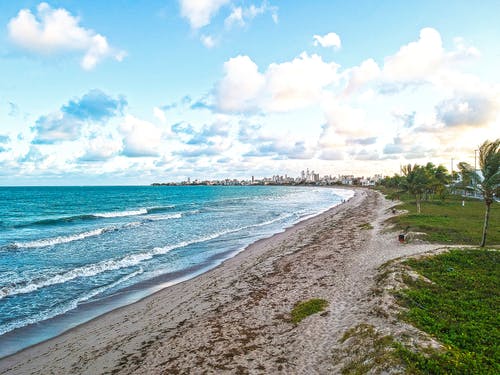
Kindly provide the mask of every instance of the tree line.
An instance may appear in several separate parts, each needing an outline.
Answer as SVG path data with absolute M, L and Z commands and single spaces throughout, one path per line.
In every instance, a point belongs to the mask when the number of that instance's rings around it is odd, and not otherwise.
M 415 198 L 417 213 L 421 214 L 421 201 L 438 197 L 445 200 L 447 194 L 458 189 L 464 191 L 473 191 L 480 194 L 485 204 L 485 214 L 481 247 L 485 246 L 487 230 L 488 229 L 491 206 L 496 198 L 500 196 L 500 139 L 492 141 L 486 140 L 479 148 L 479 171 L 466 162 L 458 162 L 458 172 L 451 173 L 442 165 L 437 166 L 430 162 L 425 165 L 409 164 L 401 167 L 401 174 L 396 174 L 392 177 L 386 177 L 380 182 L 384 187 L 396 189 L 400 193 L 407 193 Z

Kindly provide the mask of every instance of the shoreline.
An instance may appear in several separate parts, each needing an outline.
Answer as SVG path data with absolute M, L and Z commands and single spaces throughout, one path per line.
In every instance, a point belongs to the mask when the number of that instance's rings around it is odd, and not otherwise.
M 356 195 L 356 188 L 337 186 L 326 187 L 341 190 L 349 190 L 354 192 L 353 196 L 347 200 L 320 212 L 303 217 L 299 221 L 276 232 L 267 237 L 261 238 L 237 250 L 231 251 L 226 254 L 217 254 L 213 261 L 191 267 L 196 271 L 186 273 L 179 271 L 173 273 L 178 275 L 171 276 L 170 274 L 160 275 L 148 280 L 126 287 L 124 291 L 93 301 L 87 302 L 68 312 L 37 323 L 7 332 L 2 340 L 6 341 L 20 334 L 30 338 L 48 336 L 47 338 L 40 340 L 36 338 L 32 339 L 33 343 L 6 355 L 0 357 L 0 370 L 2 370 L 1 362 L 40 345 L 44 345 L 81 327 L 120 310 L 141 302 L 175 285 L 193 280 L 220 267 L 233 258 L 248 250 L 253 246 L 271 239 L 280 234 L 284 234 L 302 223 L 307 222 L 336 209 L 346 203 Z M 60 332 L 54 335 L 47 335 L 42 332 L 50 330 L 51 326 L 66 328 L 57 328 Z M 38 334 L 29 331 L 36 329 Z M 75 314 L 82 317 L 74 318 Z M 107 308 L 102 306 L 112 306 Z M 31 327 L 34 325 L 39 327 Z
M 372 287 L 380 265 L 394 258 L 429 251 L 437 245 L 400 245 L 395 234 L 385 232 L 384 220 L 391 216 L 389 208 L 393 205 L 377 192 L 356 188 L 354 198 L 315 217 L 300 222 L 285 231 L 254 243 L 246 249 L 217 267 L 194 278 L 162 290 L 134 304 L 122 307 L 77 327 L 55 338 L 0 360 L 0 374 L 40 373 L 138 373 L 142 374 L 207 372 L 214 373 L 337 373 L 341 364 L 333 362 L 332 353 L 338 350 L 340 339 L 347 330 L 360 323 L 372 322 L 373 296 Z M 324 298 L 330 303 L 322 314 L 316 314 L 295 325 L 288 319 L 294 304 L 311 298 Z M 365 223 L 372 223 L 373 229 L 364 228 Z

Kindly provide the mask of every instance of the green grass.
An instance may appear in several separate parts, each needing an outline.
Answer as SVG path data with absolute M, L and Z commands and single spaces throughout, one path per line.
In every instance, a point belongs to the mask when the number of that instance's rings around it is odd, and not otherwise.
M 462 197 L 451 195 L 444 201 L 438 199 L 429 201 L 423 201 L 421 205 L 421 214 L 417 214 L 414 199 L 406 194 L 400 194 L 399 199 L 404 202 L 396 208 L 400 210 L 407 210 L 408 214 L 398 215 L 389 220 L 396 225 L 398 230 L 405 230 L 427 233 L 426 241 L 445 244 L 449 243 L 458 244 L 479 245 L 481 239 L 484 219 L 485 205 L 483 201 L 472 199 L 465 199 L 465 206 L 462 207 Z M 490 222 L 486 245 L 500 245 L 500 206 L 497 202 L 491 205 Z M 389 198 L 394 197 L 394 192 L 383 188 L 382 192 Z
M 373 225 L 369 223 L 364 223 L 357 226 L 362 229 L 367 230 L 373 229 Z
M 345 332 L 341 340 L 342 343 L 349 339 L 349 350 L 340 354 L 344 357 L 350 358 L 346 365 L 342 368 L 341 373 L 344 375 L 358 375 L 370 373 L 391 373 L 390 370 L 404 365 L 404 361 L 396 354 L 393 348 L 395 342 L 393 337 L 389 335 L 383 335 L 376 331 L 373 326 L 365 323 L 361 323 Z M 338 357 L 338 353 L 334 353 L 334 360 Z
M 404 314 L 404 319 L 433 336 L 447 348 L 445 351 L 413 352 L 401 344 L 395 344 L 396 354 L 406 362 L 409 373 L 426 374 L 500 374 L 500 312 L 498 308 L 500 304 L 500 252 L 492 250 L 453 250 L 447 253 L 418 260 L 410 260 L 405 263 L 434 283 L 429 283 L 422 280 L 405 280 L 409 288 L 398 295 L 400 302 L 409 309 Z
M 298 323 L 308 316 L 323 311 L 328 304 L 328 302 L 323 299 L 314 298 L 307 301 L 297 303 L 291 312 L 291 321 L 296 324 Z

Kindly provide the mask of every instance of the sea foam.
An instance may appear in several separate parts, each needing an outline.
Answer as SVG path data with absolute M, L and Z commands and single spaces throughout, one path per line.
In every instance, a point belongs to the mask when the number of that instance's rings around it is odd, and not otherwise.
M 85 239 L 85 238 L 97 236 L 101 235 L 104 233 L 112 231 L 119 229 L 115 227 L 108 227 L 106 228 L 100 228 L 80 233 L 69 235 L 43 239 L 31 241 L 23 242 L 15 242 L 11 247 L 18 248 L 34 248 L 51 246 Z
M 46 320 L 65 313 L 76 308 L 78 304 L 86 301 L 110 289 L 115 287 L 132 278 L 144 272 L 142 268 L 129 274 L 112 283 L 95 289 L 81 296 L 66 303 L 60 305 L 53 309 L 46 311 L 42 311 L 28 318 L 17 320 L 0 327 L 0 336 L 15 329 Z
M 146 252 L 129 255 L 119 259 L 102 261 L 98 263 L 91 264 L 73 269 L 64 273 L 36 279 L 16 284 L 12 286 L 6 286 L 0 289 L 0 299 L 10 296 L 21 294 L 31 293 L 43 288 L 58 284 L 65 283 L 81 277 L 92 277 L 105 272 L 117 270 L 134 266 L 139 264 L 156 256 L 165 254 L 175 249 L 182 248 L 187 246 L 212 240 L 228 234 L 237 233 L 237 232 L 259 226 L 268 225 L 277 221 L 282 220 L 291 215 L 283 215 L 279 217 L 262 223 L 225 230 L 217 232 L 188 241 L 183 241 L 175 244 L 162 247 L 156 247 Z
M 130 216 L 144 215 L 148 213 L 147 209 L 143 208 L 143 209 L 132 210 L 122 211 L 111 212 L 97 213 L 92 214 L 91 216 L 99 217 L 104 218 L 123 217 Z

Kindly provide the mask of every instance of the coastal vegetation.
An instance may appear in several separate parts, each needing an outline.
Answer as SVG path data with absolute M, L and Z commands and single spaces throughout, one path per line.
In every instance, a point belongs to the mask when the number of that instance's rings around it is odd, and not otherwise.
M 500 138 L 495 141 L 485 141 L 479 148 L 479 157 L 480 173 L 466 163 L 461 163 L 460 168 L 464 177 L 470 179 L 470 180 L 483 197 L 484 202 L 486 206 L 482 238 L 480 246 L 484 247 L 486 242 L 487 230 L 489 225 L 489 221 L 491 206 L 494 201 L 494 196 L 498 191 L 500 183 L 500 152 L 499 148 L 500 144 Z
M 471 373 L 492 374 L 500 373 L 500 352 L 497 343 L 500 338 L 497 307 L 500 301 L 500 272 L 498 267 L 500 256 L 499 250 L 484 250 L 487 239 L 489 247 L 500 245 L 500 233 L 498 225 L 500 218 L 500 210 L 494 198 L 499 196 L 500 176 L 500 139 L 485 142 L 479 147 L 479 169 L 464 162 L 458 164 L 458 172 L 451 174 L 442 166 L 436 167 L 431 163 L 424 165 L 409 165 L 402 167 L 401 174 L 385 178 L 378 187 L 390 199 L 396 199 L 400 201 L 395 207 L 401 214 L 389 219 L 399 231 L 407 234 L 416 233 L 427 242 L 454 244 L 479 245 L 480 249 L 456 249 L 437 255 L 404 261 L 404 265 L 420 276 L 416 278 L 408 275 L 403 277 L 404 288 L 394 294 L 403 311 L 399 317 L 436 339 L 443 346 L 439 349 L 416 346 L 403 339 L 380 335 L 373 330 L 371 340 L 384 343 L 386 350 L 378 350 L 387 361 L 405 368 L 405 374 L 467 374 Z M 345 373 L 357 373 L 364 362 L 354 361 Z
M 316 313 L 320 312 L 324 310 L 328 304 L 328 303 L 325 299 L 314 298 L 309 300 L 297 303 L 291 312 L 291 321 L 296 324 L 303 320 L 305 318 Z
M 425 195 L 431 198 L 437 194 L 438 194 L 442 200 L 446 191 L 446 185 L 451 181 L 451 177 L 443 166 L 436 166 L 432 163 L 428 163 L 424 166 L 414 165 L 409 164 L 401 168 L 404 178 L 400 179 L 399 186 L 402 190 L 402 192 L 406 192 L 414 196 L 418 214 L 421 214 L 421 201 Z
M 358 226 L 358 227 L 364 230 L 368 230 L 373 229 L 373 225 L 369 223 L 363 223 L 359 225 Z
M 403 284 L 394 291 L 388 292 L 395 296 L 398 307 L 395 311 L 401 319 L 418 328 L 424 335 L 414 334 L 410 335 L 405 331 L 388 335 L 371 324 L 362 323 L 346 331 L 341 341 L 344 345 L 333 359 L 350 358 L 342 369 L 342 374 L 393 373 L 416 374 L 500 374 L 500 350 L 497 344 L 500 338 L 497 308 L 500 301 L 500 270 L 498 266 L 500 254 L 497 250 L 477 249 L 453 249 L 448 252 L 421 258 L 413 258 L 393 266 L 392 271 L 387 270 L 381 277 L 387 282 L 393 278 L 395 270 L 403 270 L 402 277 Z M 431 346 L 427 335 L 436 341 Z
M 485 374 L 500 374 L 500 349 L 497 344 L 500 340 L 500 332 L 498 318 L 498 307 L 500 303 L 500 269 L 498 265 L 500 261 L 500 252 L 493 250 L 484 250 L 462 249 L 416 260 L 412 259 L 405 261 L 407 265 L 425 278 L 408 278 L 404 280 L 407 288 L 397 294 L 398 301 L 406 308 L 402 318 L 434 337 L 443 345 L 444 349 L 439 351 L 431 350 L 416 352 L 398 343 L 394 344 L 398 356 L 405 361 L 409 373 L 460 374 L 478 373 Z
M 447 244 L 479 245 L 481 241 L 484 216 L 484 205 L 479 199 L 467 198 L 457 195 L 450 195 L 446 200 L 436 199 L 425 201 L 425 213 L 418 214 L 411 197 L 406 194 L 402 194 L 398 196 L 401 202 L 395 208 L 406 213 L 389 218 L 389 222 L 395 225 L 396 229 L 402 232 L 412 232 L 425 233 L 423 238 L 428 242 Z M 500 232 L 497 228 L 500 221 L 500 205 L 497 203 L 492 205 L 490 215 L 493 230 L 491 230 L 488 239 L 488 245 L 500 245 Z
M 396 208 L 406 211 L 405 214 L 392 219 L 399 230 L 424 232 L 428 235 L 426 239 L 431 242 L 469 244 L 478 244 L 483 248 L 486 244 L 487 234 L 490 222 L 497 223 L 500 218 L 500 213 L 494 198 L 498 197 L 500 182 L 500 139 L 493 141 L 485 141 L 479 148 L 479 171 L 464 162 L 459 163 L 459 173 L 449 173 L 444 166 L 436 166 L 430 162 L 425 165 L 409 164 L 401 168 L 401 175 L 397 174 L 392 177 L 387 177 L 382 180 L 378 188 L 391 199 L 397 199 L 404 202 Z M 489 237 L 489 244 L 500 244 L 499 230 L 494 230 Z M 477 204 L 481 201 L 477 198 L 484 200 L 484 205 Z M 473 198 L 468 197 L 471 193 L 475 193 Z M 425 202 L 425 209 L 422 208 L 422 202 Z

